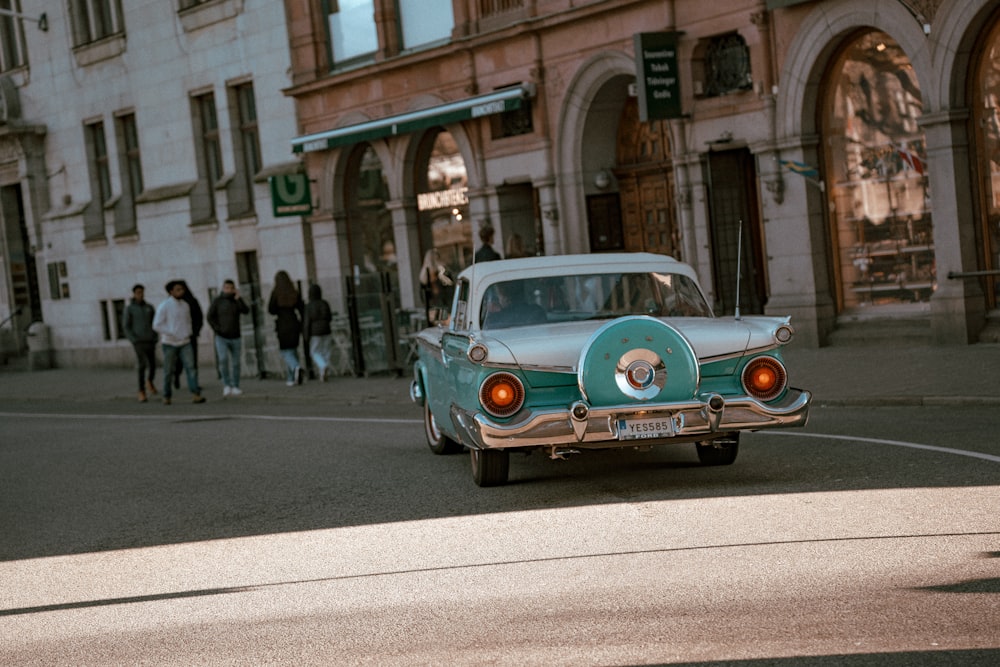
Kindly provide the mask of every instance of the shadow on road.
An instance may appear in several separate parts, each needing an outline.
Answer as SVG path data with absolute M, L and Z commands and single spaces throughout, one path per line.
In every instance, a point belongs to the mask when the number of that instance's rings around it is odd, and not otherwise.
M 633 451 L 594 452 L 555 462 L 538 453 L 512 456 L 510 485 L 484 490 L 473 485 L 468 455 L 434 456 L 426 449 L 420 423 L 393 422 L 226 419 L 223 415 L 174 419 L 52 419 L 20 427 L 41 434 L 16 442 L 4 437 L 0 451 L 0 561 L 249 536 L 472 515 L 603 504 L 875 489 L 996 485 L 998 465 L 945 454 L 819 439 L 753 434 L 744 439 L 738 461 L 730 467 L 700 467 L 692 445 Z M 889 411 L 873 422 L 872 437 L 887 437 L 892 420 L 914 414 Z M 841 412 L 815 419 L 809 430 L 835 431 L 843 421 Z M 928 429 L 937 417 L 927 413 Z

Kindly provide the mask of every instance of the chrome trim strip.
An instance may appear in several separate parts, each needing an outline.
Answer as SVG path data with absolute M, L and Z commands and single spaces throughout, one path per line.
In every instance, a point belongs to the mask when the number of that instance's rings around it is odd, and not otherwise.
M 738 358 L 749 355 L 754 355 L 763 354 L 784 346 L 776 343 L 756 348 L 748 349 L 743 351 L 699 358 L 699 364 L 712 363 Z
M 707 394 L 700 398 L 681 402 L 635 405 L 625 405 L 591 408 L 582 429 L 579 423 L 574 427 L 571 408 L 530 411 L 515 422 L 497 423 L 482 413 L 467 411 L 453 404 L 451 408 L 452 419 L 463 445 L 482 449 L 507 449 L 558 445 L 589 446 L 593 448 L 618 448 L 692 441 L 733 431 L 804 426 L 808 420 L 811 392 L 791 388 L 779 404 L 765 404 L 749 396 L 727 397 L 722 410 L 713 415 L 709 403 L 714 394 Z M 679 427 L 674 437 L 655 440 L 618 440 L 616 419 L 637 417 L 646 418 L 659 416 L 673 418 Z

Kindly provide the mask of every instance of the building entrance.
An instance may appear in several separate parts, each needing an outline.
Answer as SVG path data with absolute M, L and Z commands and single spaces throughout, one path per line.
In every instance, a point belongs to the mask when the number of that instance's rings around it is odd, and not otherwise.
M 709 152 L 708 160 L 710 208 L 710 229 L 716 302 L 715 306 L 720 315 L 735 312 L 737 305 L 742 313 L 762 314 L 767 298 L 764 254 L 756 193 L 756 172 L 753 157 L 747 149 Z M 739 267 L 739 294 L 737 295 L 737 267 Z
M 679 229 L 676 220 L 673 175 L 668 129 L 665 121 L 652 121 L 644 123 L 639 120 L 637 100 L 629 97 L 624 106 L 618 132 L 616 177 L 620 191 L 622 230 L 622 243 L 626 251 L 643 251 L 671 255 L 678 259 L 683 259 L 680 255 Z M 601 209 L 615 216 L 617 212 L 605 206 Z M 614 239 L 614 234 L 609 234 L 608 239 Z

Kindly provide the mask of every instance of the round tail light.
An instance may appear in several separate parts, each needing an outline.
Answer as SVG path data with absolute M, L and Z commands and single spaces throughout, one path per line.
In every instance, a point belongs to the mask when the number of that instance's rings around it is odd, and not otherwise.
M 745 367 L 741 376 L 743 387 L 748 394 L 759 400 L 766 401 L 772 400 L 782 393 L 785 388 L 787 379 L 785 368 L 777 359 L 767 356 L 762 356 L 751 360 Z
M 507 372 L 498 372 L 487 377 L 480 386 L 479 395 L 480 403 L 487 412 L 495 417 L 501 418 L 510 416 L 519 410 L 523 404 L 525 397 L 525 391 L 522 383 L 517 376 Z

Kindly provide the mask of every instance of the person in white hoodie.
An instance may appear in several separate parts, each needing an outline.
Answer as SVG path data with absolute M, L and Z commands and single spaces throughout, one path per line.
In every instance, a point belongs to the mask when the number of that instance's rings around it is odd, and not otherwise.
M 164 368 L 173 368 L 174 359 L 179 357 L 184 368 L 189 389 L 193 396 L 192 403 L 204 403 L 206 399 L 201 394 L 191 338 L 192 334 L 192 321 L 190 307 L 184 299 L 185 287 L 183 281 L 171 280 L 166 285 L 166 290 L 170 296 L 159 305 L 156 311 L 152 327 L 160 336 L 164 360 Z M 172 387 L 169 375 L 165 373 L 166 379 L 164 383 L 163 400 L 166 405 L 171 405 Z

